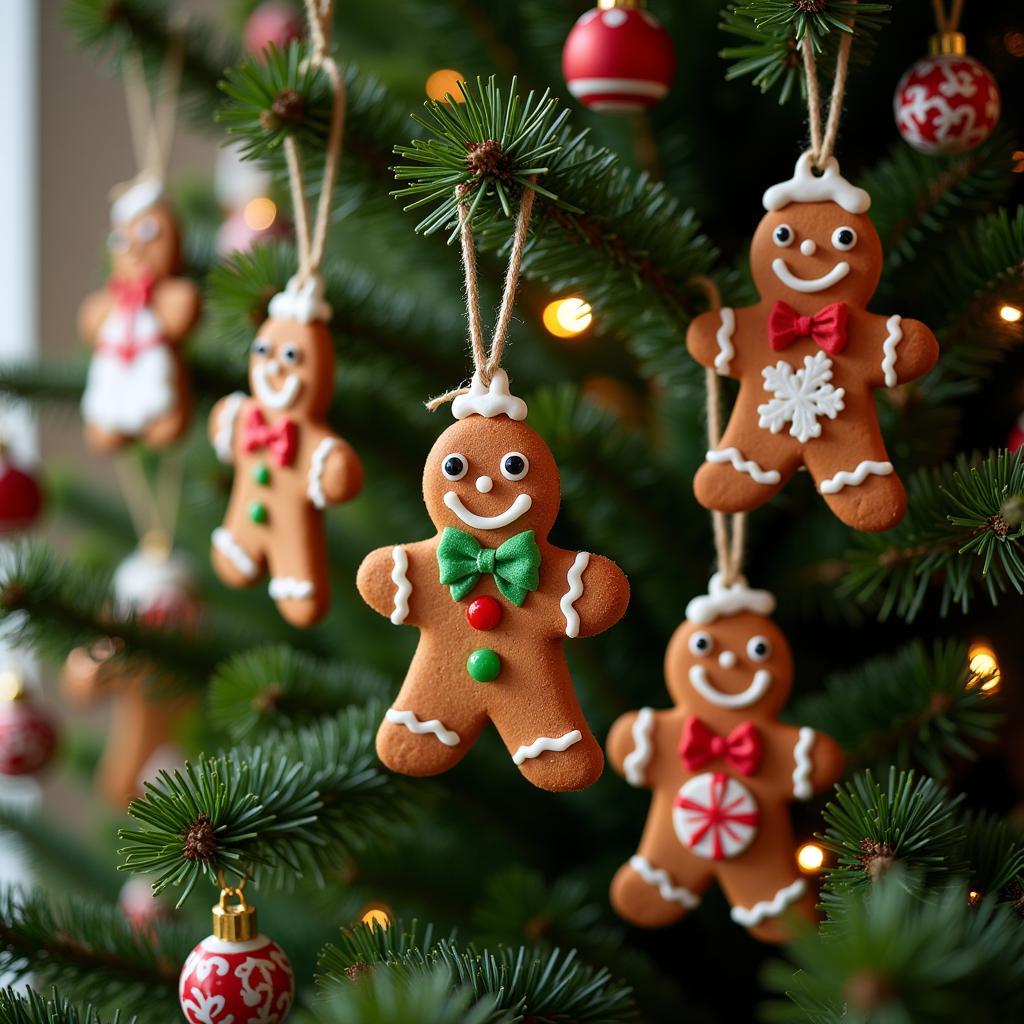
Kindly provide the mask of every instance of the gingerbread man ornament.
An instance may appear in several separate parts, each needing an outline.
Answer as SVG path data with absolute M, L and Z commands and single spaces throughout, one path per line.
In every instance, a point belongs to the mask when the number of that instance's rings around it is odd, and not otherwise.
M 867 311 L 883 268 L 880 237 L 867 215 L 871 197 L 842 178 L 834 157 L 819 176 L 807 153 L 798 160 L 793 178 L 766 190 L 763 201 L 767 211 L 752 240 L 750 265 L 761 299 L 755 306 L 707 312 L 694 320 L 687 334 L 688 351 L 703 365 L 740 381 L 739 395 L 720 444 L 708 454 L 694 481 L 695 496 L 704 507 L 728 513 L 751 510 L 771 498 L 802 465 L 807 468 L 828 505 L 843 522 L 862 531 L 880 531 L 896 526 L 906 511 L 906 494 L 885 449 L 874 404 L 873 389 L 895 387 L 928 372 L 938 357 L 937 339 L 922 322 Z
M 180 239 L 176 220 L 163 198 L 163 183 L 155 177 L 142 177 L 125 189 L 112 204 L 109 243 L 112 272 L 104 288 L 85 299 L 79 312 L 79 331 L 94 348 L 81 405 L 88 443 L 97 451 L 109 452 L 137 439 L 153 447 L 165 447 L 179 438 L 187 429 L 190 406 L 188 383 L 181 356 L 181 344 L 198 319 L 200 307 L 199 292 L 194 282 L 176 275 L 180 261 Z
M 619 915 L 642 927 L 668 926 L 699 905 L 702 893 L 717 878 L 732 906 L 731 917 L 762 941 L 782 942 L 792 935 L 785 917 L 790 914 L 816 921 L 814 894 L 797 871 L 788 803 L 806 799 L 838 780 L 842 770 L 842 753 L 831 737 L 778 722 L 776 717 L 790 693 L 794 666 L 787 640 L 769 617 L 776 604 L 771 593 L 749 589 L 742 579 L 725 586 L 720 574 L 712 578 L 708 593 L 689 602 L 686 621 L 676 630 L 666 651 L 665 676 L 675 707 L 658 711 L 648 708 L 626 714 L 614 724 L 608 740 L 609 760 L 631 785 L 652 789 L 651 807 L 638 851 L 617 873 L 611 887 L 611 901 Z
M 420 641 L 404 683 L 377 735 L 377 752 L 386 766 L 404 774 L 427 777 L 450 769 L 468 752 L 489 720 L 494 722 L 518 770 L 534 785 L 552 791 L 578 790 L 595 782 L 604 767 L 601 749 L 587 726 L 572 686 L 562 647 L 566 638 L 591 636 L 606 630 L 624 615 L 629 595 L 628 582 L 618 566 L 600 555 L 562 550 L 547 540 L 561 504 L 558 470 L 546 443 L 525 423 L 526 403 L 509 393 L 508 376 L 499 368 L 487 387 L 476 373 L 470 392 L 454 399 L 455 424 L 442 433 L 427 458 L 423 480 L 424 502 L 438 533 L 429 540 L 377 549 L 365 559 L 358 572 L 358 587 L 366 603 L 397 625 L 414 625 L 420 630 Z
M 211 441 L 220 460 L 235 466 L 234 484 L 224 522 L 212 535 L 212 562 L 219 577 L 231 587 L 253 586 L 270 572 L 269 592 L 282 616 L 295 626 L 308 627 L 324 616 L 330 603 L 323 510 L 354 498 L 362 486 L 362 464 L 352 448 L 328 429 L 325 419 L 334 386 L 334 351 L 327 323 L 331 314 L 319 276 L 311 275 L 302 281 L 295 277 L 269 304 L 269 317 L 259 329 L 250 349 L 249 376 L 252 395 L 233 393 L 214 405 L 209 424 Z

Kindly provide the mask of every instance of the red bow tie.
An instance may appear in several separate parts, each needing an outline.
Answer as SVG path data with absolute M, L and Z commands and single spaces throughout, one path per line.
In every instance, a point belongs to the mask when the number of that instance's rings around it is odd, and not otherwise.
M 847 340 L 846 326 L 848 313 L 846 303 L 840 302 L 828 305 L 811 316 L 800 316 L 793 308 L 783 301 L 775 301 L 772 307 L 768 322 L 769 340 L 772 350 L 781 351 L 799 338 L 808 337 L 820 348 L 831 355 L 837 354 L 845 347 Z
M 269 426 L 261 410 L 257 407 L 252 407 L 246 415 L 243 425 L 243 445 L 246 451 L 253 451 L 265 447 L 271 454 L 279 466 L 289 465 L 294 457 L 298 431 L 296 423 L 290 419 L 283 419 L 274 426 Z
M 712 760 L 720 758 L 742 774 L 748 776 L 756 772 L 760 764 L 762 753 L 760 736 L 756 728 L 749 722 L 741 723 L 724 738 L 716 734 L 699 717 L 691 715 L 685 720 L 682 738 L 677 752 L 688 770 L 696 771 Z
M 144 307 L 149 304 L 157 280 L 152 274 L 142 274 L 134 278 L 112 277 L 108 280 L 108 288 L 113 293 L 118 307 L 129 310 L 136 310 Z

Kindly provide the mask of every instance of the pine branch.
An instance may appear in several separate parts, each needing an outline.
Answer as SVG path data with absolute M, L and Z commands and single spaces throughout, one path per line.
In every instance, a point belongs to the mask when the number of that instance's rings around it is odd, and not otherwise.
M 197 760 L 172 773 L 164 771 L 128 809 L 140 827 L 122 831 L 124 869 L 155 876 L 154 893 L 173 885 L 182 887 L 179 905 L 201 878 L 213 883 L 219 871 L 239 878 L 251 871 L 272 887 L 311 873 L 319 880 L 321 871 L 391 836 L 411 811 L 414 787 L 406 780 L 385 774 L 375 759 L 373 739 L 382 709 L 374 706 L 353 709 L 304 729 L 269 736 L 263 744 Z M 416 787 L 416 800 L 423 802 L 423 784 Z
M 0 989 L 0 1024 L 105 1024 L 99 1013 L 90 1006 L 81 1010 L 54 989 L 48 997 L 44 997 L 34 990 L 18 991 L 10 987 Z M 123 1018 L 118 1010 L 113 1016 L 104 1019 L 111 1024 L 136 1024 L 138 1017 Z
M 807 724 L 835 738 L 854 765 L 878 767 L 891 762 L 901 769 L 920 765 L 931 777 L 942 778 L 949 774 L 951 759 L 976 759 L 978 746 L 995 741 L 995 728 L 1002 718 L 981 686 L 984 681 L 976 678 L 968 667 L 966 646 L 954 641 L 936 642 L 930 649 L 919 639 L 892 655 L 875 658 L 850 671 L 831 675 L 826 681 L 824 691 L 799 700 L 791 710 L 792 720 Z
M 1009 588 L 1024 594 L 1024 506 L 1024 459 L 1020 453 L 998 452 L 984 458 L 960 456 L 953 465 L 918 475 L 911 480 L 909 511 L 900 526 L 881 534 L 855 534 L 848 556 L 849 574 L 840 585 L 840 594 L 877 607 L 881 620 L 894 613 L 911 622 L 920 610 L 932 582 L 940 589 L 940 609 L 944 616 L 953 603 L 965 613 L 975 592 L 982 588 L 994 605 Z
M 965 834 L 964 859 L 970 866 L 970 889 L 983 896 L 990 896 L 998 901 L 1009 902 L 1019 913 L 1024 906 L 1024 840 L 1019 829 L 988 811 L 969 811 L 964 816 Z
M 765 1007 L 762 1020 L 781 1022 L 827 1021 L 845 1024 L 927 1021 L 931 1024 L 959 1024 L 966 1020 L 1016 1020 L 1024 1009 L 1024 932 L 1016 915 L 988 900 L 972 907 L 961 884 L 951 884 L 921 901 L 915 894 L 919 886 L 916 879 L 896 870 L 866 894 L 852 890 L 842 895 L 843 930 L 830 934 L 827 942 L 810 931 L 786 949 L 792 963 L 776 960 L 769 964 L 764 978 L 769 989 L 788 998 Z
M 88 1001 L 100 1006 L 115 1003 L 135 1007 L 142 1021 L 164 1024 L 179 1012 L 176 991 L 179 968 L 193 944 L 182 928 L 161 923 L 145 930 L 137 930 L 128 923 L 119 908 L 82 899 L 52 898 L 38 890 L 26 891 L 0 888 L 0 971 L 12 978 L 31 976 L 35 983 L 57 986 L 77 1001 Z
M 497 1017 L 492 1019 L 523 1019 L 540 1024 L 608 1024 L 635 1018 L 630 992 L 613 982 L 608 973 L 579 963 L 574 952 L 563 953 L 557 950 L 547 953 L 503 947 L 494 952 L 469 946 L 461 949 L 452 938 L 434 941 L 430 927 L 419 939 L 415 923 L 408 929 L 399 921 L 386 930 L 362 925 L 343 931 L 339 943 L 328 945 L 320 957 L 317 982 L 329 992 L 353 983 L 366 974 L 382 972 L 393 974 L 398 983 L 442 969 L 447 971 L 454 987 L 471 991 L 476 1000 L 492 997 L 495 1009 L 511 1014 L 511 1018 Z

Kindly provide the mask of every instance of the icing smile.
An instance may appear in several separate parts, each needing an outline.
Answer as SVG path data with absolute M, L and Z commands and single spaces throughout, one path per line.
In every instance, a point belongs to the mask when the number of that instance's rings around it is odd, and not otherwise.
M 253 366 L 252 373 L 253 384 L 256 396 L 260 403 L 271 409 L 282 410 L 288 409 L 295 402 L 302 386 L 302 380 L 295 374 L 288 374 L 279 388 L 275 388 L 270 381 L 271 374 L 276 374 L 278 367 L 274 359 L 263 363 L 257 363 Z
M 723 708 L 743 708 L 758 702 L 771 685 L 773 680 L 771 673 L 764 669 L 757 670 L 750 685 L 744 690 L 737 693 L 725 693 L 717 689 L 710 681 L 703 665 L 692 665 L 689 670 L 689 681 L 698 694 L 710 703 Z
M 850 270 L 850 265 L 845 261 L 840 261 L 826 274 L 817 278 L 807 279 L 796 276 L 789 268 L 785 261 L 780 257 L 774 259 L 771 265 L 773 271 L 780 281 L 789 288 L 802 293 L 814 293 L 828 289 L 846 277 Z
M 444 496 L 444 504 L 465 524 L 473 528 L 485 530 L 498 529 L 505 527 L 516 521 L 532 507 L 532 498 L 527 494 L 519 494 L 508 508 L 502 513 L 492 516 L 480 516 L 468 510 L 457 494 L 453 491 L 448 491 Z

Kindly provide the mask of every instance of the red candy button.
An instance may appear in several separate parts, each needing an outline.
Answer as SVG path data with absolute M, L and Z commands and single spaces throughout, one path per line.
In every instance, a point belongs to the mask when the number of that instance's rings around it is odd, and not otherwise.
M 490 596 L 483 596 L 472 601 L 468 606 L 466 612 L 467 619 L 473 628 L 484 631 L 494 629 L 500 622 L 503 614 L 500 603 L 494 598 Z

